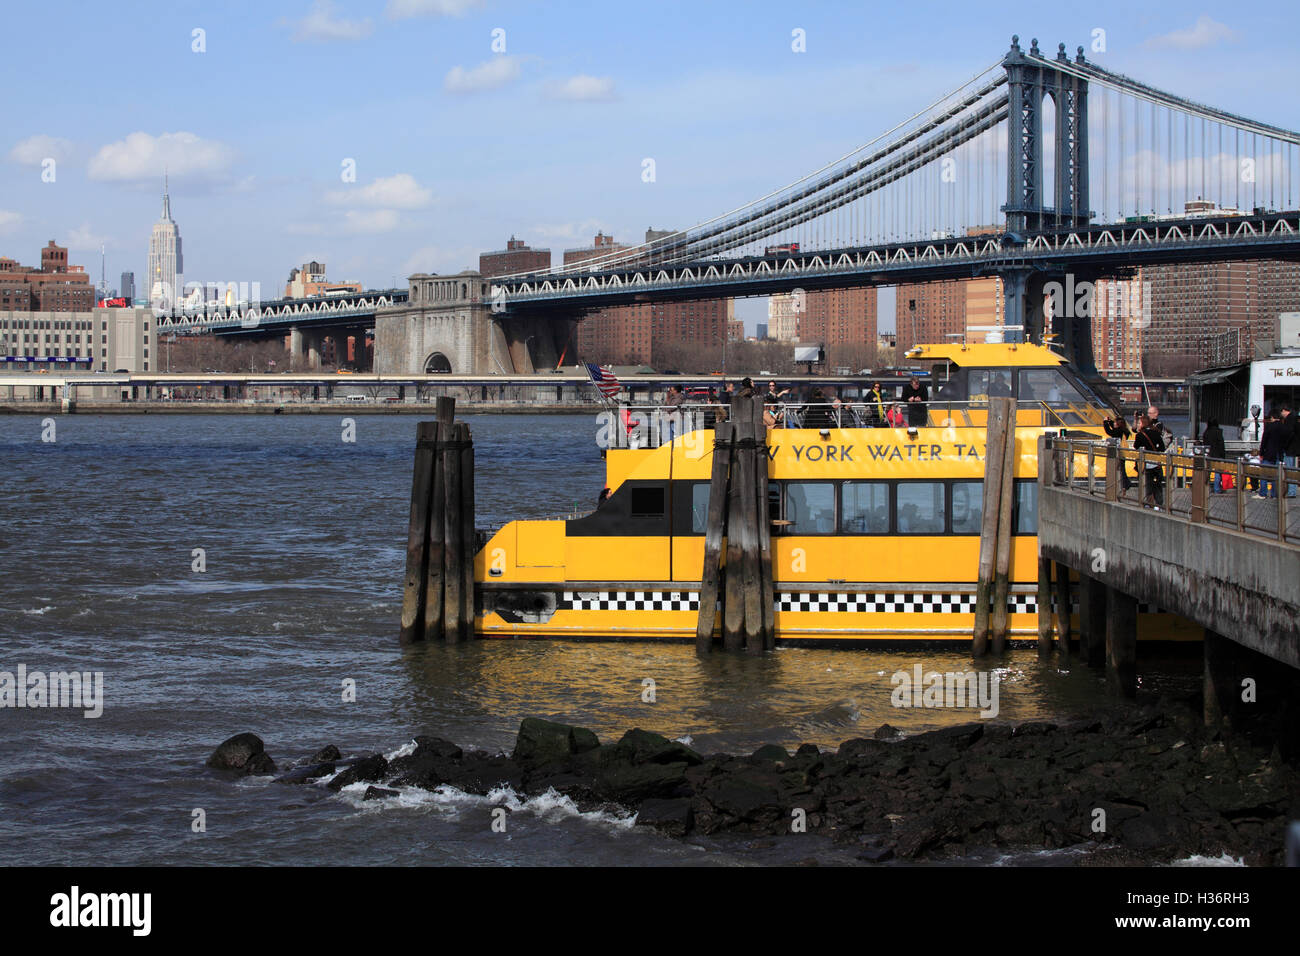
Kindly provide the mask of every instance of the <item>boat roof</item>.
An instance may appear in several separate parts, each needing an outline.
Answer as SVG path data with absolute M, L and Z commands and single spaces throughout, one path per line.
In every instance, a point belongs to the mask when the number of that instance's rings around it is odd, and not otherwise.
M 907 359 L 939 361 L 948 361 L 960 366 L 975 367 L 1004 367 L 1021 366 L 1030 367 L 1057 366 L 1065 364 L 1064 357 L 1044 346 L 1028 343 L 984 343 L 972 344 L 949 343 L 945 344 L 918 344 L 906 353 Z

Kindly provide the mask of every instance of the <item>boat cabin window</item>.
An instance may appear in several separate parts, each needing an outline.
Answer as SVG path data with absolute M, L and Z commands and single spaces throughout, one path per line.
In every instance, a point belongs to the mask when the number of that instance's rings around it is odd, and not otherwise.
M 1038 530 L 1038 509 L 1037 482 L 1033 480 L 1016 480 L 1015 485 L 1016 496 L 1014 513 L 1015 521 L 1015 534 L 1036 535 Z
M 977 534 L 981 533 L 983 494 L 983 483 L 979 481 L 953 481 L 952 486 L 952 501 L 951 506 L 952 534 Z
M 943 482 L 908 481 L 899 483 L 897 489 L 897 529 L 899 534 L 944 534 L 946 525 L 946 501 L 945 486 Z
M 792 523 L 787 529 L 787 534 L 827 534 L 834 533 L 836 526 L 835 504 L 836 494 L 835 484 L 828 482 L 786 482 L 785 487 L 785 518 Z
M 888 534 L 891 526 L 890 488 L 889 482 L 844 482 L 842 490 L 841 530 L 847 533 Z
M 691 489 L 691 530 L 693 534 L 704 534 L 707 530 L 707 519 L 710 495 L 710 485 L 706 483 L 694 483 Z
M 1084 397 L 1058 368 L 1032 368 L 1019 370 L 1019 399 L 1023 402 L 1042 402 L 1052 406 L 1070 404 L 1082 404 L 1086 401 Z
M 663 487 L 635 487 L 631 489 L 630 502 L 630 510 L 632 518 L 663 518 L 665 507 L 665 493 Z

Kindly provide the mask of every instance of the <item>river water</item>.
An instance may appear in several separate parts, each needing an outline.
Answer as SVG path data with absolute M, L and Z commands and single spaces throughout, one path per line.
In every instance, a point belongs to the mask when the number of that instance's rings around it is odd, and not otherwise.
M 700 662 L 689 645 L 498 641 L 399 648 L 397 639 L 415 425 L 413 416 L 356 416 L 353 442 L 338 416 L 74 416 L 58 417 L 52 437 L 35 416 L 0 416 L 0 582 L 0 670 L 103 672 L 104 703 L 97 719 L 72 708 L 0 709 L 0 834 L 14 864 L 722 863 L 854 858 L 814 839 L 678 841 L 636 828 L 618 814 L 579 814 L 565 799 L 409 793 L 396 800 L 362 803 L 360 788 L 338 794 L 254 778 L 231 782 L 202 766 L 215 745 L 237 732 L 255 731 L 282 768 L 332 742 L 347 754 L 397 750 L 417 734 L 435 734 L 471 747 L 510 749 L 521 717 L 541 716 L 587 726 L 609 741 L 635 725 L 687 740 L 703 752 L 748 752 L 765 743 L 837 745 L 887 722 L 909 733 L 973 719 L 973 711 L 907 710 L 890 706 L 891 675 L 900 669 L 967 670 L 966 652 L 782 649 L 762 659 L 721 654 Z M 593 504 L 604 481 L 593 416 L 469 416 L 475 442 L 478 526 L 557 514 Z M 1116 704 L 1098 673 L 1039 665 L 1033 650 L 1015 650 L 999 663 L 1001 720 L 1056 719 Z M 1200 672 L 1196 660 L 1142 661 L 1143 694 L 1191 691 Z M 492 832 L 490 807 L 503 801 L 517 807 L 506 834 Z M 345 681 L 355 681 L 355 701 L 344 701 Z M 643 699 L 646 678 L 655 684 L 654 702 Z

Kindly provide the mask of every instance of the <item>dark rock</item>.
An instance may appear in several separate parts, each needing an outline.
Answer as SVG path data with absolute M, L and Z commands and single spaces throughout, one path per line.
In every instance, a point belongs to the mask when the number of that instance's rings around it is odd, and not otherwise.
M 318 764 L 331 763 L 340 759 L 341 755 L 339 749 L 333 745 L 327 745 L 309 758 L 308 763 L 313 764 Z
M 468 752 L 459 763 L 447 765 L 449 769 L 446 779 L 439 781 L 467 793 L 484 794 L 499 787 L 508 787 L 517 791 L 524 790 L 525 775 L 523 769 L 508 756 L 488 754 L 480 752 Z
M 568 759 L 573 755 L 584 753 L 599 746 L 599 741 L 591 731 L 536 718 L 525 718 L 521 723 L 513 756 L 514 760 L 525 768 Z
M 808 743 L 803 743 L 796 749 L 795 757 L 820 757 L 821 753 L 820 749 L 816 744 Z
M 336 792 L 349 785 L 360 782 L 377 782 L 382 780 L 388 769 L 388 762 L 381 754 L 374 754 L 358 761 L 345 769 L 327 783 L 327 787 Z
M 753 760 L 785 763 L 790 761 L 790 755 L 784 748 L 777 745 L 770 744 L 761 746 L 750 756 Z
M 368 786 L 363 796 L 363 801 L 377 800 L 400 796 L 399 791 L 373 786 Z
M 874 732 L 873 737 L 877 740 L 883 740 L 895 738 L 900 735 L 900 731 L 887 723 L 884 723 Z
M 593 781 L 595 793 L 607 799 L 632 805 L 652 796 L 664 798 L 678 795 L 678 791 L 686 784 L 687 763 L 682 762 L 667 764 L 648 763 L 636 765 L 623 763 L 614 763 L 600 770 Z
M 852 759 L 874 756 L 890 752 L 890 746 L 879 739 L 870 740 L 861 738 L 856 738 L 844 742 L 840 746 L 837 753 L 838 756 Z
M 1057 729 L 1057 725 L 1046 721 L 1029 721 L 1016 725 L 1013 730 L 1013 736 L 1018 737 L 1041 736 L 1050 734 Z
M 694 819 L 690 798 L 649 798 L 644 800 L 638 810 L 636 825 L 653 827 L 675 837 L 685 836 L 692 828 Z
M 637 728 L 627 732 L 613 748 L 607 759 L 627 760 L 635 764 L 651 763 L 665 764 L 682 762 L 694 766 L 700 764 L 704 758 L 694 750 L 679 742 L 670 740 L 663 736 Z
M 421 735 L 414 738 L 417 747 L 411 756 L 427 755 L 450 760 L 458 760 L 463 757 L 463 749 L 454 743 L 441 738 Z
M 336 769 L 335 763 L 314 763 L 295 768 L 276 778 L 276 782 L 288 784 L 302 784 L 334 773 Z
M 265 752 L 263 742 L 257 735 L 250 733 L 241 733 L 230 738 L 220 744 L 206 762 L 206 766 L 218 769 L 236 771 L 243 774 L 270 774 L 276 772 L 275 764 Z
M 950 745 L 958 747 L 966 747 L 980 739 L 984 731 L 984 724 L 974 722 L 961 724 L 932 731 L 909 738 L 908 742 L 914 746 L 921 747 L 940 745 Z
M 882 845 L 883 846 L 866 847 L 857 854 L 857 858 L 870 862 L 884 862 L 894 857 L 894 850 L 892 846 Z

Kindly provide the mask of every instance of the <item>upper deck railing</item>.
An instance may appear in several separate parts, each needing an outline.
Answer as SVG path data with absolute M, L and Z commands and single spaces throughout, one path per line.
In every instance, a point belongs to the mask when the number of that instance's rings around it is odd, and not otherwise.
M 769 429 L 984 428 L 987 424 L 988 402 L 959 400 L 902 403 L 895 401 L 872 402 L 855 399 L 836 403 L 793 403 L 775 402 L 765 405 L 765 420 Z M 603 426 L 601 430 L 603 447 L 630 448 L 655 448 L 697 431 L 711 429 L 729 416 L 729 405 L 719 402 L 692 402 L 675 405 L 619 405 L 602 411 Z M 1035 403 L 1021 403 L 1017 408 L 1017 426 L 1068 429 L 1100 427 L 1107 413 L 1090 405 Z
M 1288 504 L 1300 485 L 1300 469 L 1243 458 L 1217 459 L 1202 453 L 1204 446 L 1194 446 L 1190 452 L 1169 450 L 1157 454 L 1121 446 L 1116 439 L 1093 441 L 1046 435 L 1039 464 L 1039 481 L 1074 494 L 1103 498 L 1118 505 L 1160 511 L 1171 519 L 1213 525 L 1300 545 L 1300 509 Z

